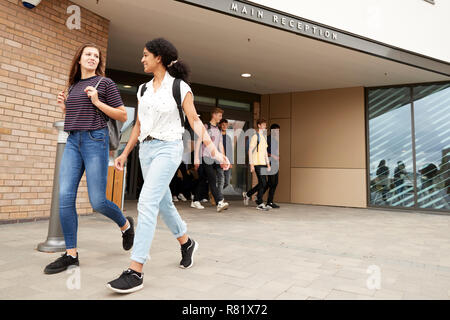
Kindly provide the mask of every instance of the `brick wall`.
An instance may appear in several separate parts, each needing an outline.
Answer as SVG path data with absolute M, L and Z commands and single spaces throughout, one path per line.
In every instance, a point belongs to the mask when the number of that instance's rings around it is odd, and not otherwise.
M 57 93 L 65 88 L 71 61 L 77 48 L 84 42 L 95 42 L 101 47 L 106 57 L 109 21 L 81 7 L 81 30 L 69 30 L 66 26 L 66 20 L 71 15 L 67 13 L 67 7 L 73 4 L 69 1 L 43 0 L 40 5 L 31 10 L 23 7 L 20 0 L 0 0 L 0 218 L 0 222 L 39 218 L 49 216 L 51 202 L 57 135 L 57 130 L 53 128 L 53 123 L 63 119 L 63 115 L 56 103 Z M 77 208 L 79 215 L 93 212 L 88 199 L 85 176 L 80 184 L 77 202 Z

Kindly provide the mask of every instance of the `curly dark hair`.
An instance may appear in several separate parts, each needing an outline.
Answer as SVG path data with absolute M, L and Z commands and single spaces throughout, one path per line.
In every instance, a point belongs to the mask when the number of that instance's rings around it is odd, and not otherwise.
M 162 38 L 156 38 L 146 43 L 145 48 L 150 52 L 156 57 L 159 56 L 161 57 L 161 61 L 163 65 L 172 77 L 176 78 L 181 79 L 187 83 L 189 83 L 190 70 L 187 64 L 183 61 L 178 59 L 178 52 L 174 45 L 166 39 Z M 170 64 L 175 61 L 178 62 L 174 63 L 169 67 Z

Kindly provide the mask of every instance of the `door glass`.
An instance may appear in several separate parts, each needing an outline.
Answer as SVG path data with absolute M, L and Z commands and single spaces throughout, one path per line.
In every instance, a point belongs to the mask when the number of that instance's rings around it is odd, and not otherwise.
M 239 152 L 243 152 L 238 150 L 238 139 L 248 127 L 248 121 L 244 121 L 238 120 L 227 119 L 229 124 L 227 134 L 232 140 L 232 146 L 231 148 L 227 146 L 226 149 L 227 156 L 232 164 L 230 175 L 230 185 L 223 190 L 224 196 L 241 196 L 243 191 L 247 190 L 247 166 L 243 163 L 239 163 L 237 160 L 237 156 Z
M 437 209 L 450 209 L 450 84 L 443 85 L 431 85 L 415 87 L 413 92 L 414 102 L 415 134 L 417 181 L 417 194 L 418 206 L 422 208 Z

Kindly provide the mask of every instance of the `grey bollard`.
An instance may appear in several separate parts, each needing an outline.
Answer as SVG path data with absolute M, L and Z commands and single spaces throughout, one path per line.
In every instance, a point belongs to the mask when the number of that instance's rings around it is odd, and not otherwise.
M 53 124 L 58 130 L 58 140 L 54 173 L 52 196 L 51 209 L 47 239 L 46 241 L 38 245 L 37 250 L 43 252 L 58 252 L 65 251 L 66 248 L 61 226 L 59 212 L 59 176 L 60 164 L 63 154 L 68 135 L 64 130 L 64 121 L 58 121 Z

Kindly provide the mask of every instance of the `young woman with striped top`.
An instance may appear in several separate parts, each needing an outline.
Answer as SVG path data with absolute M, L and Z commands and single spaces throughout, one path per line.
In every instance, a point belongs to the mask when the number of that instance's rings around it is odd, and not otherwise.
M 131 217 L 125 218 L 118 206 L 106 199 L 106 190 L 109 155 L 109 134 L 106 119 L 110 118 L 124 122 L 127 118 L 127 114 L 116 85 L 111 79 L 104 77 L 104 61 L 99 47 L 94 44 L 85 44 L 78 49 L 72 62 L 69 76 L 68 97 L 64 91 L 58 94 L 57 103 L 65 115 L 64 130 L 69 134 L 61 161 L 59 177 L 59 205 L 60 219 L 66 245 L 66 251 L 60 258 L 46 266 L 44 273 L 52 274 L 64 271 L 70 266 L 79 264 L 77 248 L 77 234 L 78 222 L 76 208 L 76 199 L 79 182 L 85 172 L 86 176 L 89 199 L 93 209 L 114 221 L 122 232 L 122 246 L 126 251 L 132 248 L 134 237 L 134 223 Z

